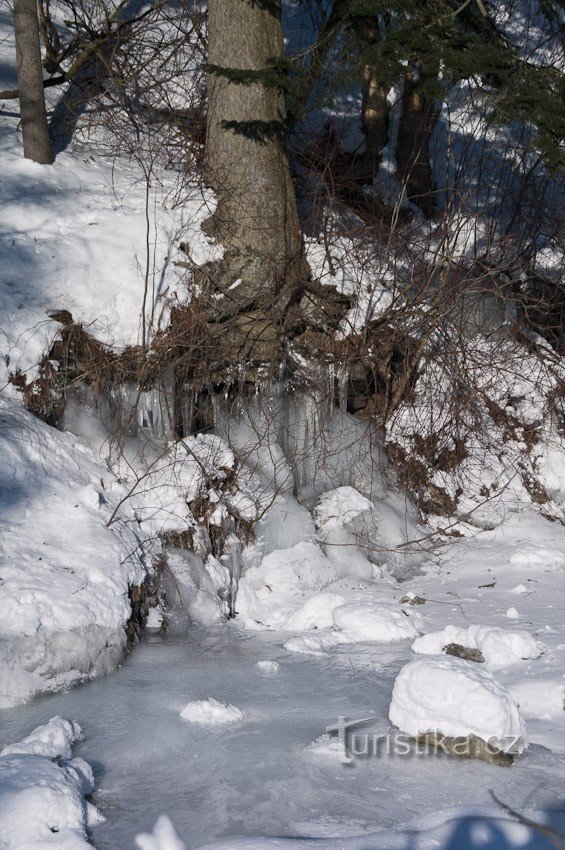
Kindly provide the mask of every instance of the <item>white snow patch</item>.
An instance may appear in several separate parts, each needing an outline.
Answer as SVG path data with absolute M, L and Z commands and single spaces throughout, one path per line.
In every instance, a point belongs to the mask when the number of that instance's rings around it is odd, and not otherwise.
M 261 660 L 256 662 L 256 666 L 260 672 L 266 675 L 272 675 L 277 673 L 279 669 L 279 663 L 273 660 Z
M 185 720 L 207 726 L 214 726 L 221 725 L 238 721 L 242 719 L 244 714 L 240 709 L 233 705 L 227 705 L 212 698 L 189 702 L 179 714 Z
M 336 737 L 325 733 L 303 748 L 303 753 L 309 756 L 321 757 L 331 759 L 337 762 L 344 751 L 344 744 Z
M 186 850 L 186 845 L 179 838 L 169 817 L 165 815 L 161 815 L 157 820 L 151 834 L 147 833 L 141 833 L 137 835 L 135 841 L 139 850 Z
M 535 718 L 547 720 L 554 719 L 562 720 L 565 707 L 564 699 L 565 689 L 562 677 L 553 676 L 536 679 L 524 679 L 510 686 L 509 690 L 517 703 L 523 716 L 530 718 Z

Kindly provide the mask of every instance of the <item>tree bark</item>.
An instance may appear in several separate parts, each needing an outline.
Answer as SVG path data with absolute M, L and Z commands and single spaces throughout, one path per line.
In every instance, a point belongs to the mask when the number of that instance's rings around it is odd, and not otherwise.
M 206 153 L 207 180 L 218 196 L 218 207 L 204 228 L 225 246 L 221 279 L 234 313 L 257 308 L 270 313 L 293 300 L 309 273 L 303 250 L 294 186 L 286 149 L 285 132 L 286 114 L 283 88 L 266 82 L 263 72 L 283 57 L 283 43 L 280 0 L 208 0 L 208 42 L 209 64 L 217 70 L 208 73 L 208 103 Z M 251 77 L 251 81 L 234 81 L 237 70 Z
M 51 164 L 53 160 L 46 114 L 37 9 L 36 0 L 14 0 L 14 20 L 16 44 L 18 84 L 23 143 L 25 157 L 42 164 Z
M 405 185 L 408 198 L 422 209 L 426 216 L 431 216 L 435 206 L 436 187 L 434 182 L 430 158 L 430 143 L 437 119 L 437 112 L 434 102 L 427 97 L 423 89 L 424 75 L 420 68 L 416 71 L 408 73 L 405 78 L 401 117 L 397 145 L 397 177 Z
M 386 82 L 379 78 L 376 67 L 367 54 L 373 46 L 379 42 L 381 38 L 377 17 L 358 18 L 353 26 L 360 56 L 362 88 L 362 127 L 366 143 L 366 158 L 372 165 L 372 174 L 376 173 L 380 159 L 380 152 L 387 142 L 388 132 L 389 107 L 387 97 L 389 87 Z

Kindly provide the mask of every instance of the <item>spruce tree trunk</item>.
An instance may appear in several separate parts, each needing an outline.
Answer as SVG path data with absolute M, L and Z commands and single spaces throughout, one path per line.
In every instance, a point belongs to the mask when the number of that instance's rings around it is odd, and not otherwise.
M 434 102 L 427 97 L 423 89 L 424 73 L 419 69 L 416 73 L 408 73 L 405 79 L 402 106 L 403 106 L 399 129 L 397 147 L 397 177 L 405 185 L 408 198 L 422 209 L 426 216 L 431 216 L 435 207 L 436 193 L 430 158 L 430 143 L 437 119 L 437 112 Z
M 53 162 L 45 103 L 38 20 L 36 0 L 14 0 L 14 19 L 17 60 L 17 69 L 24 156 L 38 163 L 49 164 Z
M 205 227 L 226 247 L 220 278 L 221 287 L 229 294 L 230 308 L 234 314 L 257 308 L 270 316 L 296 298 L 310 271 L 304 257 L 293 182 L 289 167 L 285 138 L 285 102 L 283 88 L 267 84 L 263 72 L 283 56 L 283 43 L 280 0 L 208 0 L 208 42 L 209 64 L 217 69 L 208 73 L 208 103 L 206 153 L 207 180 L 218 196 L 218 208 Z

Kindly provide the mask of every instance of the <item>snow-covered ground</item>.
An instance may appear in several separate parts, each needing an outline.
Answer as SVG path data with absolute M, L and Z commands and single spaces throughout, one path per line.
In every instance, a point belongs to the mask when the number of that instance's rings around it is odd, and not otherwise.
M 519 822 L 495 800 L 535 822 L 564 830 L 565 527 L 545 520 L 522 486 L 513 487 L 514 466 L 504 458 L 469 459 L 469 477 L 478 485 L 459 511 L 464 539 L 432 536 L 393 481 L 380 446 L 373 445 L 367 426 L 336 410 L 319 426 L 319 398 L 298 398 L 279 413 L 288 425 L 286 445 L 273 436 L 257 445 L 258 412 L 230 423 L 219 416 L 218 435 L 186 439 L 157 460 L 141 480 L 129 468 L 112 471 L 90 444 L 46 425 L 25 411 L 7 377 L 20 370 L 31 381 L 61 327 L 49 314 L 66 309 L 97 338 L 116 349 L 140 342 L 142 303 L 151 332 L 166 322 L 171 299 L 185 301 L 190 296 L 175 265 L 181 233 L 196 263 L 212 258 L 214 250 L 198 226 L 214 205 L 211 195 L 191 185 L 178 203 L 174 175 L 160 170 L 145 175 L 137 160 L 71 147 L 45 168 L 22 159 L 15 112 L 5 108 L 0 125 L 0 524 L 0 848 L 131 849 L 170 850 L 207 845 L 242 850 L 319 847 L 325 850 L 546 849 L 552 836 Z M 519 740 L 511 770 L 453 756 L 379 751 L 355 755 L 327 731 L 341 717 L 365 722 L 355 730 L 388 741 L 434 729 L 446 735 L 477 734 Z M 369 263 L 354 267 L 349 239 L 333 244 L 335 273 L 328 274 L 326 248 L 312 239 L 306 249 L 319 278 L 356 297 L 343 331 L 356 329 L 391 306 L 390 293 L 382 286 L 368 291 L 379 271 Z M 163 583 L 168 600 L 148 620 L 149 635 L 112 676 L 100 677 L 124 660 L 130 587 L 143 581 L 162 532 L 193 531 L 197 552 L 170 551 Z M 234 514 L 255 522 L 255 540 L 242 552 L 236 621 L 226 621 L 234 563 L 210 555 L 202 526 L 187 503 L 199 495 L 209 500 L 208 532 Z M 563 445 L 548 423 L 533 458 L 556 517 L 565 505 Z M 1 88 L 15 83 L 9 13 L 2 8 Z M 544 410 L 527 383 L 511 398 L 526 422 L 544 420 Z M 442 651 L 451 642 L 481 652 L 484 663 L 451 659 Z M 509 475 L 495 506 L 480 491 L 502 475 Z M 414 410 L 388 433 L 401 443 L 401 425 L 413 433 Z M 476 248 L 472 220 L 461 234 Z M 526 444 L 509 440 L 508 457 Z

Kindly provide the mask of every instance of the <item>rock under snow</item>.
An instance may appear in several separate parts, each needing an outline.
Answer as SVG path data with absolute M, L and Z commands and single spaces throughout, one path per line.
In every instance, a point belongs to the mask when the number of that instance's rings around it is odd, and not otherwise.
M 527 631 L 520 631 L 512 632 L 499 628 L 482 625 L 472 625 L 465 629 L 450 625 L 442 630 L 423 635 L 415 640 L 412 646 L 413 651 L 418 654 L 428 655 L 441 654 L 444 647 L 449 644 L 454 643 L 472 649 L 476 649 L 481 652 L 489 669 L 500 669 L 517 663 L 522 660 L 537 658 L 540 654 L 540 648 L 537 641 Z
M 215 726 L 238 721 L 244 716 L 242 711 L 235 706 L 224 704 L 212 698 L 204 700 L 192 701 L 187 704 L 180 714 L 183 719 L 206 726 Z
M 505 752 L 521 753 L 526 746 L 524 725 L 517 706 L 510 693 L 497 682 L 489 671 L 480 665 L 447 656 L 435 656 L 414 660 L 402 668 L 395 681 L 389 715 L 390 721 L 403 732 L 414 737 L 433 731 L 452 738 L 474 735 Z

